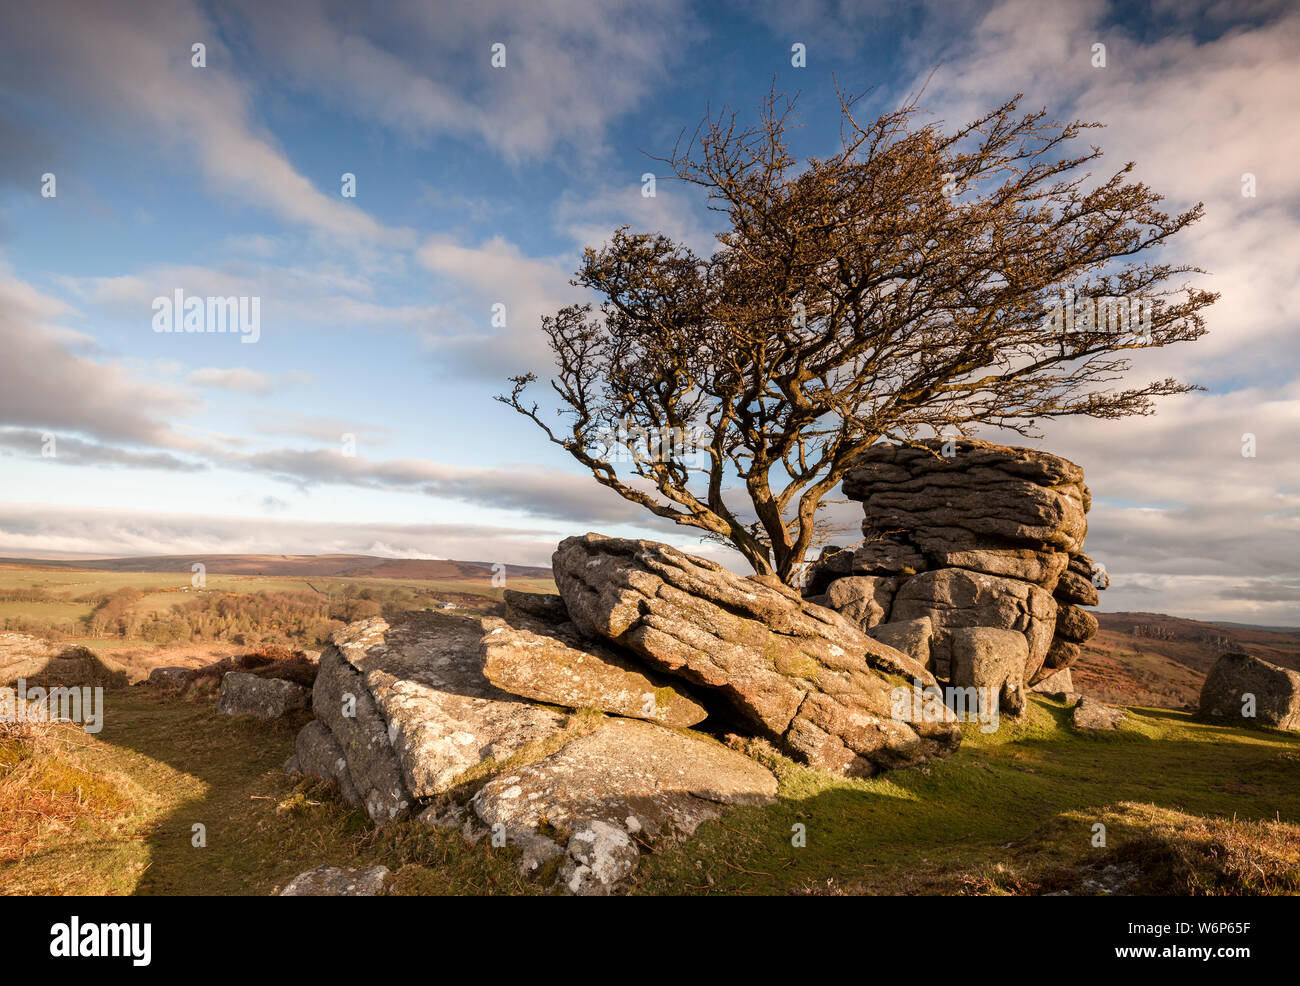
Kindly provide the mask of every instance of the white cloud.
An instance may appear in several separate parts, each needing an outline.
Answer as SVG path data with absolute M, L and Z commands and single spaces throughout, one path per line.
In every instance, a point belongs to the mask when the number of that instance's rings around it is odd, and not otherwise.
M 0 267 L 0 350 L 6 355 L 0 362 L 0 424 L 93 436 L 103 440 L 155 446 L 175 450 L 190 449 L 195 443 L 174 431 L 171 422 L 193 410 L 194 400 L 177 388 L 139 382 L 118 365 L 89 359 L 69 346 L 80 338 L 52 323 L 51 319 L 68 317 L 73 311 L 61 302 L 39 292 Z
M 239 367 L 235 368 L 204 368 L 193 371 L 187 377 L 188 382 L 196 386 L 264 395 L 269 394 L 273 388 L 273 381 L 265 374 L 248 368 Z
M 480 312 L 479 318 L 453 323 L 449 330 L 435 335 L 441 353 L 472 372 L 503 381 L 506 375 L 532 370 L 547 370 L 553 363 L 541 325 L 542 317 L 553 315 L 559 307 L 584 298 L 582 291 L 569 285 L 573 264 L 562 260 L 529 258 L 503 237 L 493 237 L 476 246 L 465 246 L 442 235 L 428 239 L 417 253 L 417 259 L 427 269 L 445 278 L 448 286 L 463 293 L 462 310 Z M 494 305 L 505 305 L 505 328 L 493 326 Z
M 586 156 L 600 149 L 607 124 L 639 103 L 666 74 L 694 32 L 688 6 L 681 0 L 667 0 L 650 11 L 635 0 L 612 0 L 598 4 L 519 3 L 508 0 L 479 0 L 471 4 L 433 4 L 412 0 L 387 4 L 360 17 L 351 4 L 314 0 L 283 7 L 241 0 L 242 25 L 258 48 L 295 85 L 326 97 L 358 117 L 424 141 L 442 134 L 479 139 L 512 160 L 544 154 L 563 142 L 577 147 Z M 491 67 L 492 45 L 505 44 L 506 67 Z
M 289 222 L 316 228 L 340 239 L 404 244 L 411 241 L 410 231 L 389 229 L 335 193 L 323 193 L 297 171 L 269 132 L 254 122 L 251 91 L 238 74 L 239 61 L 222 44 L 220 34 L 194 3 L 165 0 L 141 0 L 128 4 L 84 4 L 69 0 L 7 4 L 7 26 L 0 34 L 0 83 L 16 92 L 61 103 L 97 126 L 148 126 L 164 145 L 179 148 L 216 189 L 268 210 Z M 191 66 L 191 46 L 197 42 L 207 45 L 207 68 Z

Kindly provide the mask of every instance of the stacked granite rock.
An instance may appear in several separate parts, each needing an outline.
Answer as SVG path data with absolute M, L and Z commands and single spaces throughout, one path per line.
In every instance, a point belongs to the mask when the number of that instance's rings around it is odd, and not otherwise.
M 1081 467 L 1061 457 L 1036 450 L 1000 446 L 972 439 L 922 441 L 911 445 L 876 445 L 866 452 L 843 482 L 844 494 L 864 504 L 863 545 L 854 549 L 827 549 L 810 569 L 804 590 L 810 601 L 829 606 L 858 623 L 868 635 L 907 653 L 939 678 L 954 685 L 996 688 L 1004 711 L 1023 710 L 1025 688 L 1069 667 L 1079 658 L 1080 648 L 1098 629 L 1097 619 L 1081 607 L 1096 605 L 1110 578 L 1083 551 L 1091 498 Z
M 589 536 L 562 541 L 552 560 L 559 596 L 507 592 L 505 618 L 411 612 L 392 620 L 373 618 L 338 630 L 321 656 L 311 701 L 316 718 L 299 733 L 295 755 L 285 767 L 334 782 L 344 800 L 363 807 L 377 824 L 415 814 L 432 825 L 457 827 L 471 840 L 491 833 L 522 849 L 522 869 L 536 871 L 554 859 L 560 886 L 576 893 L 606 893 L 635 869 L 641 847 L 688 834 L 727 804 L 767 804 L 777 792 L 776 779 L 759 759 L 775 748 L 804 763 L 848 776 L 864 776 L 950 754 L 961 742 L 961 726 L 943 704 L 924 701 L 935 678 L 908 656 L 867 636 L 851 621 L 770 578 L 744 577 L 660 543 Z

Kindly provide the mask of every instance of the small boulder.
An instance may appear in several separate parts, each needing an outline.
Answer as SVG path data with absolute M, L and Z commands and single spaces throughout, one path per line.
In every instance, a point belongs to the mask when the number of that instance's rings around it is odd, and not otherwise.
M 283 679 L 265 678 L 245 672 L 229 672 L 223 676 L 218 700 L 217 713 L 227 715 L 249 715 L 262 719 L 278 718 L 293 711 L 306 708 L 310 702 L 311 692 L 308 688 Z
M 182 667 L 169 666 L 155 668 L 150 671 L 147 681 L 148 685 L 161 688 L 178 689 L 184 686 L 190 679 L 193 673 L 193 669 Z
M 1084 696 L 1074 707 L 1072 717 L 1074 727 L 1081 730 L 1098 731 L 1109 731 L 1117 729 L 1124 719 L 1126 714 L 1124 710 L 1107 705 L 1095 699 Z
M 1030 691 L 1055 697 L 1068 701 L 1073 697 L 1077 696 L 1072 679 L 1072 675 L 1068 667 L 1057 671 L 1053 672 L 1030 687 Z
M 1068 668 L 1077 662 L 1082 652 L 1078 644 L 1058 637 L 1054 637 L 1042 667 L 1032 680 L 1036 682 L 1048 676 L 1056 671 Z
M 1205 716 L 1231 719 L 1248 724 L 1264 725 L 1286 730 L 1300 730 L 1300 673 L 1283 668 L 1242 652 L 1223 654 L 1210 669 L 1200 694 L 1200 713 Z
M 1100 600 L 1098 589 L 1090 580 L 1071 570 L 1067 570 L 1060 577 L 1056 584 L 1054 595 L 1061 603 L 1088 606 L 1097 606 Z
M 343 868 L 328 866 L 320 866 L 298 875 L 280 892 L 279 896 L 376 896 L 382 894 L 391 874 L 387 867 L 381 865 L 367 868 Z

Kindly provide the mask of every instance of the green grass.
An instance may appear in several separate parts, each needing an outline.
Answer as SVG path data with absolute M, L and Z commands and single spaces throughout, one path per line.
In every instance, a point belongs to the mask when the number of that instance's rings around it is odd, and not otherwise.
M 838 779 L 759 750 L 780 780 L 780 800 L 771 807 L 732 809 L 685 841 L 645 857 L 629 889 L 639 893 L 1029 892 L 1062 884 L 1062 873 L 1135 854 L 1174 874 L 1184 856 L 1224 858 L 1268 844 L 1275 860 L 1266 881 L 1250 884 L 1257 860 L 1242 865 L 1241 892 L 1300 891 L 1300 784 L 1300 736 L 1199 723 L 1181 712 L 1135 709 L 1115 735 L 1084 736 L 1074 732 L 1062 705 L 1036 699 L 1027 718 L 986 736 L 972 725 L 957 756 L 920 768 L 857 781 Z M 375 832 L 360 812 L 339 804 L 322 784 L 288 778 L 281 769 L 301 720 L 268 724 L 214 716 L 210 704 L 161 698 L 141 688 L 109 693 L 104 732 L 94 737 L 57 726 L 57 744 L 42 757 L 0 756 L 0 810 L 21 795 L 56 800 L 68 810 L 40 828 L 22 830 L 16 845 L 11 821 L 0 823 L 0 884 L 10 893 L 267 894 L 311 866 L 383 863 L 399 874 L 395 889 L 403 893 L 541 893 L 546 886 L 517 876 L 514 851 L 464 845 L 459 835 L 410 821 Z M 1094 823 L 1107 825 L 1108 847 L 1092 847 Z M 206 826 L 207 847 L 190 844 L 195 823 Z M 806 848 L 791 845 L 794 825 L 805 826 Z
M 14 602 L 10 601 L 0 602 L 0 621 L 7 617 L 20 616 L 57 623 L 66 620 L 76 621 L 88 616 L 93 609 L 92 605 L 66 600 L 43 602 Z
M 1056 703 L 1036 700 L 1027 719 L 986 736 L 968 724 L 962 749 L 952 759 L 863 781 L 841 780 L 773 757 L 780 784 L 780 804 L 766 809 L 737 809 L 720 823 L 706 823 L 695 840 L 644 862 L 636 880 L 640 891 L 659 894 L 689 885 L 717 892 L 770 893 L 793 889 L 859 892 L 955 892 L 967 884 L 982 885 L 984 872 L 1001 868 L 1028 880 L 1044 870 L 1099 861 L 1122 845 L 1129 827 L 1121 824 L 1104 849 L 1092 847 L 1093 824 L 1115 818 L 1118 803 L 1133 802 L 1201 817 L 1300 820 L 1300 786 L 1293 781 L 1300 766 L 1300 736 L 1204 724 L 1180 712 L 1132 709 L 1123 728 L 1112 735 L 1080 735 L 1068 723 L 1068 710 Z M 794 824 L 806 826 L 806 847 L 796 849 L 791 843 Z

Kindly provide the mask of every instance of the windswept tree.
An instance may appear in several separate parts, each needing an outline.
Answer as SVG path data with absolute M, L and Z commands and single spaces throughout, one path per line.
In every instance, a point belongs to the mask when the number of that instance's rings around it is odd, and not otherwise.
M 1173 217 L 1157 208 L 1162 196 L 1130 178 L 1133 163 L 1095 183 L 1088 168 L 1101 150 L 1074 151 L 1074 140 L 1097 123 L 1049 121 L 1044 111 L 1021 112 L 1019 96 L 953 133 L 918 123 L 915 102 L 863 125 L 853 115 L 858 98 L 841 97 L 840 150 L 797 166 L 788 144 L 794 101 L 773 93 L 764 101 L 759 124 L 743 129 L 732 111 L 709 117 L 662 162 L 677 179 L 706 188 L 711 208 L 727 217 L 715 253 L 703 258 L 663 235 L 619 228 L 601 250 L 587 249 L 574 283 L 594 291 L 600 303 L 568 306 L 542 321 L 558 367 L 551 384 L 559 402 L 554 420 L 525 395 L 534 373 L 510 378 L 514 389 L 498 398 L 528 417 L 610 489 L 657 515 L 735 545 L 756 572 L 794 582 L 819 529 L 818 509 L 865 448 L 879 441 L 908 442 L 990 426 L 1037 438 L 1037 422 L 1071 415 L 1110 419 L 1153 413 L 1153 398 L 1196 389 L 1172 379 L 1127 385 L 1128 351 L 1196 339 L 1205 332 L 1201 311 L 1218 296 L 1170 280 L 1197 268 L 1152 262 L 1149 252 L 1202 216 L 1201 204 Z

